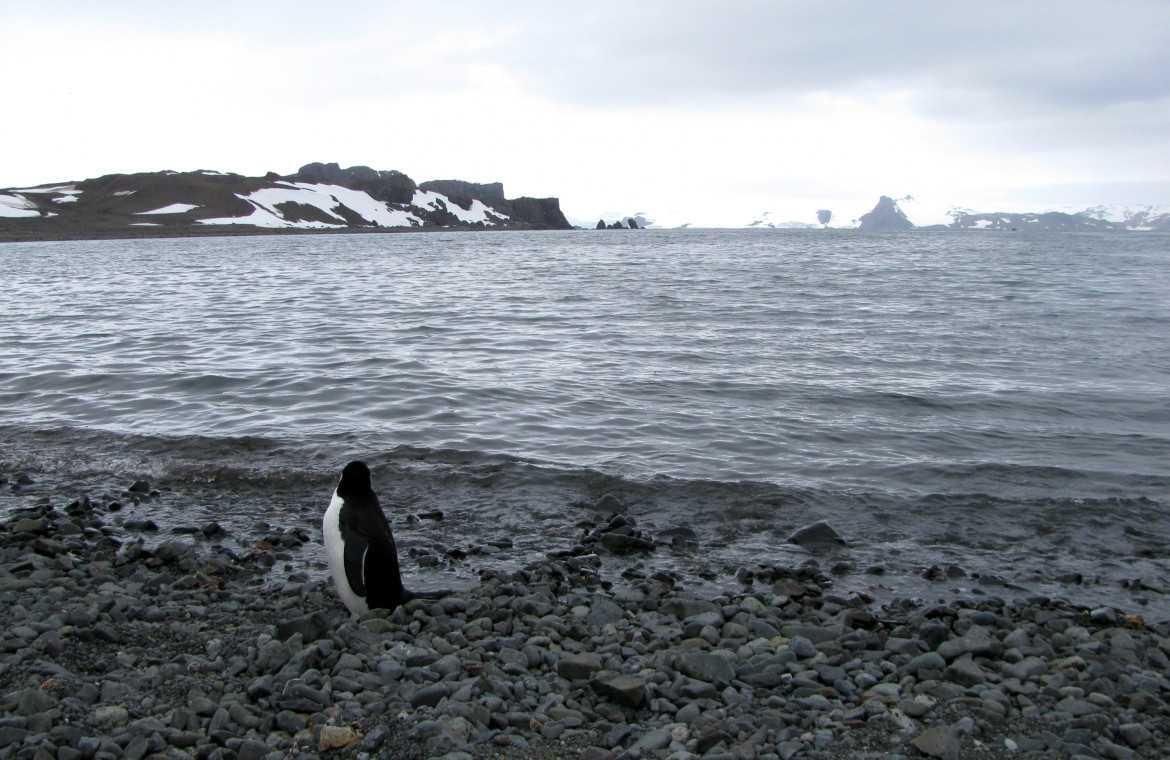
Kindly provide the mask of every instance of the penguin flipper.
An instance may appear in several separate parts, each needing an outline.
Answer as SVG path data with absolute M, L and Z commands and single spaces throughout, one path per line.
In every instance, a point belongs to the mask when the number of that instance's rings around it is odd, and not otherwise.
M 391 543 L 389 549 L 376 543 L 370 547 L 365 557 L 365 568 L 367 580 L 367 602 L 371 609 L 377 608 L 391 610 L 408 601 L 408 592 L 403 588 L 396 554 Z
M 368 541 L 356 532 L 352 531 L 345 536 L 344 549 L 344 566 L 346 577 L 350 587 L 357 596 L 364 598 L 367 594 L 365 579 L 365 559 L 368 549 Z

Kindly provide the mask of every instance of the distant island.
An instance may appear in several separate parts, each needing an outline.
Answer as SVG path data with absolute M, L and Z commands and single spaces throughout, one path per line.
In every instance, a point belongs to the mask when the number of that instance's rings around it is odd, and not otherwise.
M 978 212 L 953 206 L 947 214 L 951 221 L 945 224 L 916 225 L 902 208 L 899 201 L 883 195 L 872 210 L 846 223 L 840 223 L 833 211 L 828 209 L 817 211 L 817 223 L 798 221 L 777 223 L 770 218 L 773 214 L 764 214 L 746 226 L 791 229 L 809 229 L 831 226 L 858 229 L 864 231 L 892 231 L 922 229 L 1083 232 L 1106 232 L 1130 230 L 1170 232 L 1170 208 L 1163 206 L 1100 206 L 1072 213 L 1057 211 L 1031 212 Z M 913 197 L 906 196 L 900 202 L 914 202 Z
M 477 184 L 458 180 L 435 180 L 419 184 L 400 171 L 378 171 L 362 165 L 342 169 L 337 163 L 309 163 L 287 177 L 272 172 L 260 178 L 213 171 L 113 174 L 91 179 L 0 190 L 0 241 L 176 236 L 292 231 L 431 229 L 572 229 L 555 198 L 506 198 L 502 183 Z

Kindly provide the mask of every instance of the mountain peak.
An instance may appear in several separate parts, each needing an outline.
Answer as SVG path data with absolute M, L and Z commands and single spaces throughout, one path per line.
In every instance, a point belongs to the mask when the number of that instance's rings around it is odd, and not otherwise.
M 860 217 L 859 229 L 867 231 L 904 230 L 914 229 L 915 225 L 909 220 L 896 201 L 891 197 L 882 195 L 873 210 Z

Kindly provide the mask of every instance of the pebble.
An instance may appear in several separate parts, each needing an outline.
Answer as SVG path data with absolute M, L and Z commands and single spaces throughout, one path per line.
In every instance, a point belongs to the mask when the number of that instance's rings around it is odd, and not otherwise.
M 270 551 L 229 552 L 233 539 L 212 522 L 186 540 L 140 535 L 106 523 L 108 506 L 85 498 L 71 504 L 67 515 L 44 504 L 10 513 L 0 532 L 0 759 L 71 760 L 110 758 L 300 758 L 327 752 L 358 758 L 578 758 L 582 760 L 724 758 L 743 760 L 858 758 L 1076 757 L 1117 758 L 1170 756 L 1170 628 L 1110 609 L 1084 609 L 1047 599 L 1004 601 L 988 594 L 934 606 L 897 602 L 859 604 L 831 595 L 831 580 L 813 567 L 740 567 L 741 592 L 703 598 L 689 594 L 676 579 L 614 578 L 603 585 L 611 557 L 557 552 L 521 569 L 484 571 L 479 585 L 436 603 L 418 599 L 388 617 L 349 618 L 325 579 L 281 572 Z M 607 498 L 615 514 L 595 535 L 634 536 L 639 529 Z M 272 546 L 307 542 L 299 530 L 264 526 Z M 127 500 L 125 525 L 147 519 Z M 165 500 L 145 484 L 137 493 Z

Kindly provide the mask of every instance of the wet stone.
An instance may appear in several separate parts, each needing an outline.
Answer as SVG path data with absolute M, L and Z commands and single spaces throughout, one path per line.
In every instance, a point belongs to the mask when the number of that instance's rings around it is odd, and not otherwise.
M 819 521 L 798 529 L 788 536 L 788 542 L 799 545 L 808 549 L 818 549 L 844 545 L 845 541 L 840 536 L 827 522 Z

